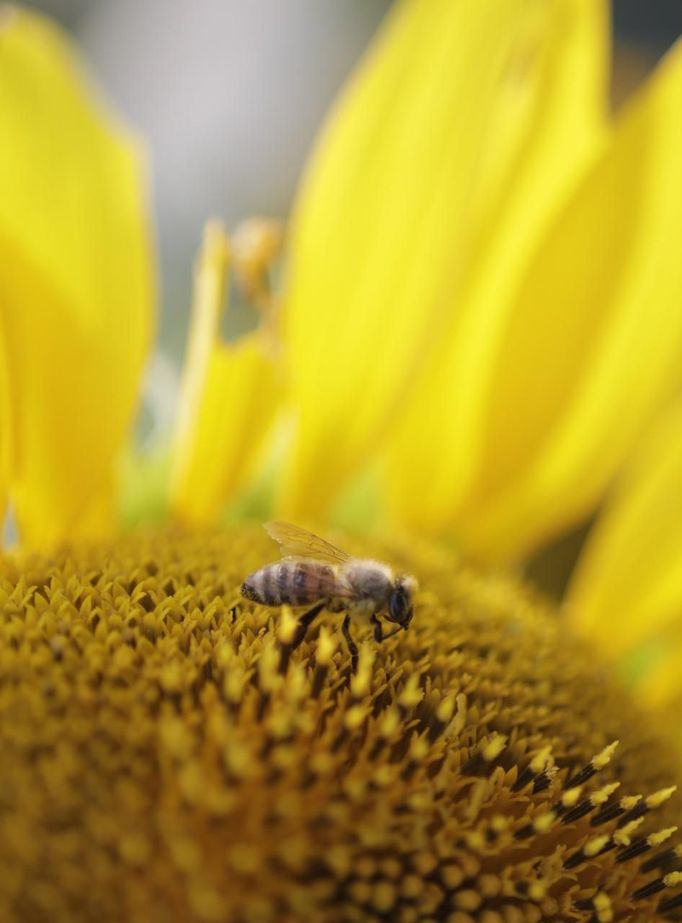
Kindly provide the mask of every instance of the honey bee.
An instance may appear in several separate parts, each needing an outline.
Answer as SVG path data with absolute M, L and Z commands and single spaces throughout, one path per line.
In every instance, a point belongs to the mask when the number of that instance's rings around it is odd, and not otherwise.
M 323 609 L 333 613 L 345 612 L 342 630 L 350 653 L 352 671 L 357 667 L 358 649 L 350 633 L 351 618 L 372 624 L 375 641 L 380 642 L 409 626 L 413 613 L 413 595 L 417 582 L 410 576 L 395 573 L 389 565 L 374 560 L 354 558 L 316 535 L 290 523 L 269 521 L 263 527 L 278 544 L 283 558 L 280 562 L 266 565 L 246 578 L 241 587 L 241 593 L 245 598 L 262 605 L 272 607 L 288 604 L 294 607 L 311 606 L 300 618 L 292 647 L 303 642 L 307 628 Z M 380 614 L 397 626 L 386 634 Z

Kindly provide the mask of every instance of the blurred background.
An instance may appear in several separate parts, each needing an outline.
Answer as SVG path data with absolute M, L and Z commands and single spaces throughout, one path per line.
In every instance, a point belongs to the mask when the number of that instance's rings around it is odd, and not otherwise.
M 166 432 L 172 418 L 189 314 L 192 260 L 207 216 L 223 217 L 229 227 L 253 213 L 286 217 L 307 152 L 327 108 L 390 5 L 390 0 L 149 0 L 44 0 L 27 4 L 50 14 L 72 32 L 100 86 L 127 120 L 145 137 L 149 146 L 162 275 L 162 310 L 157 353 L 149 373 L 147 388 L 147 431 Z M 615 0 L 613 7 L 615 45 L 612 98 L 615 107 L 622 102 L 682 30 L 682 3 L 678 0 Z

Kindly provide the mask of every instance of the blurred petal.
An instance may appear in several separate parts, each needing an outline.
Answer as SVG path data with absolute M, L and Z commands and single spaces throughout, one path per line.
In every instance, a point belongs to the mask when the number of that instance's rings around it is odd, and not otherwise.
M 568 611 L 575 626 L 612 656 L 620 656 L 676 627 L 678 635 L 682 622 L 682 405 L 677 404 L 642 442 L 641 447 L 625 468 L 615 491 L 591 533 L 576 570 L 568 594 Z M 678 642 L 676 649 L 667 651 L 668 656 L 675 656 L 682 664 L 682 643 Z M 678 691 L 682 686 L 682 672 L 677 672 Z
M 554 190 L 559 177 L 565 180 L 592 145 L 600 123 L 604 77 L 603 4 L 584 0 L 558 0 L 549 4 L 520 0 L 508 3 L 405 0 L 397 4 L 330 120 L 306 176 L 295 217 L 285 306 L 286 344 L 291 364 L 291 396 L 297 415 L 296 438 L 282 489 L 281 513 L 308 518 L 323 511 L 338 488 L 372 452 L 403 402 L 416 370 L 443 334 L 443 323 L 459 300 L 466 270 L 498 222 L 500 209 L 507 199 L 510 176 L 536 174 L 536 183 L 518 188 L 518 197 L 532 188 L 540 200 Z
M 207 224 L 195 275 L 195 290 L 191 331 L 183 378 L 171 475 L 171 505 L 177 515 L 190 522 L 209 522 L 215 519 L 226 502 L 245 486 L 259 461 L 265 438 L 269 432 L 279 403 L 278 380 L 274 345 L 268 330 L 263 328 L 243 337 L 233 345 L 220 343 L 220 322 L 226 295 L 226 276 L 230 259 L 228 238 L 218 221 Z
M 438 532 L 449 526 L 474 489 L 478 468 L 484 464 L 486 410 L 490 395 L 490 379 L 515 292 L 532 255 L 557 210 L 603 142 L 608 39 L 608 23 L 603 3 L 567 2 L 547 6 L 543 29 L 517 81 L 533 98 L 519 156 L 506 175 L 506 185 L 480 236 L 478 248 L 469 267 L 467 282 L 459 296 L 451 323 L 406 404 L 390 446 L 388 465 L 389 496 L 394 517 L 422 529 Z M 514 111 L 508 100 L 508 119 L 514 118 Z
M 659 708 L 667 707 L 672 715 L 678 717 L 682 696 L 682 628 L 678 623 L 675 629 L 658 647 L 657 656 L 652 663 L 648 663 L 644 675 L 637 684 L 637 699 L 650 707 Z M 676 730 L 680 729 L 676 720 Z
M 576 522 L 592 511 L 620 463 L 666 397 L 679 385 L 682 350 L 682 262 L 679 257 L 679 217 L 682 210 L 682 125 L 677 115 L 682 108 L 682 45 L 677 46 L 616 126 L 613 140 L 536 252 L 497 348 L 494 369 L 488 373 L 483 439 L 476 480 L 456 522 L 464 545 L 480 555 L 495 558 L 519 557 L 557 531 Z
M 65 39 L 57 29 L 38 16 L 5 7 L 0 22 L 0 268 L 0 328 L 3 467 L 23 542 L 45 545 L 68 538 L 98 535 L 114 526 L 116 457 L 132 417 L 140 375 L 150 339 L 153 293 L 150 240 L 138 146 L 94 99 Z

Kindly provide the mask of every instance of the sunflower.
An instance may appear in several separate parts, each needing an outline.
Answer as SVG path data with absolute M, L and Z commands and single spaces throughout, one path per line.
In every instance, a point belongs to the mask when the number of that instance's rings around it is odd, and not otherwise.
M 21 543 L 0 560 L 0 914 L 3 920 L 276 921 L 316 920 L 599 921 L 677 919 L 682 911 L 682 848 L 677 843 L 679 758 L 672 701 L 679 693 L 680 516 L 676 514 L 682 430 L 676 396 L 682 320 L 676 304 L 682 267 L 674 253 L 682 140 L 674 115 L 682 98 L 682 58 L 674 48 L 630 104 L 614 117 L 606 105 L 608 26 L 605 8 L 592 0 L 514 1 L 508 4 L 400 0 L 329 117 L 306 174 L 285 245 L 283 290 L 273 294 L 268 269 L 283 245 L 278 226 L 258 220 L 229 236 L 218 222 L 208 223 L 196 268 L 193 318 L 171 462 L 170 524 L 117 533 L 117 457 L 130 422 L 153 324 L 154 276 L 139 141 L 102 106 L 58 29 L 32 14 L 6 9 L 0 23 L 0 263 L 0 315 L 3 485 Z M 295 613 L 261 610 L 239 596 L 240 581 L 271 554 L 262 530 L 241 520 L 219 529 L 212 520 L 260 476 L 279 514 L 323 524 L 368 504 L 391 538 L 344 538 L 351 552 L 393 561 L 421 581 L 413 627 L 381 645 L 363 635 L 355 673 L 330 615 L 297 646 Z M 545 543 L 595 519 L 560 610 L 513 572 Z M 230 273 L 261 313 L 255 330 L 234 342 L 221 343 L 220 324 Z

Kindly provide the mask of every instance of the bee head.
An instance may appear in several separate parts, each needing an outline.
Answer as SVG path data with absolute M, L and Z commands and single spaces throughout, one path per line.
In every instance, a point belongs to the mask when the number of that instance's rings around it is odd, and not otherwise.
M 410 623 L 413 613 L 413 593 L 416 588 L 416 581 L 410 576 L 397 576 L 389 597 L 388 608 L 388 620 L 396 623 L 406 630 Z

